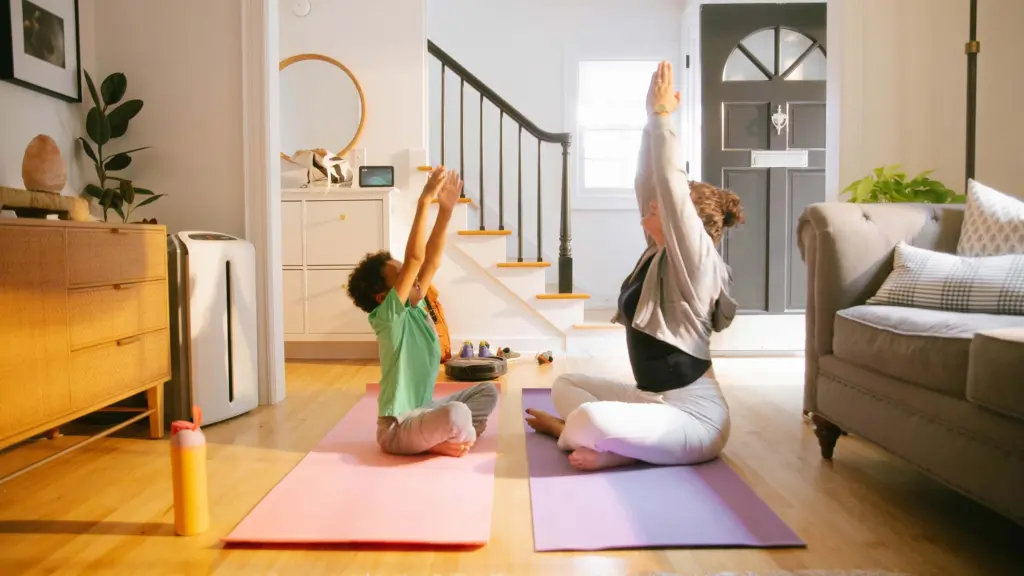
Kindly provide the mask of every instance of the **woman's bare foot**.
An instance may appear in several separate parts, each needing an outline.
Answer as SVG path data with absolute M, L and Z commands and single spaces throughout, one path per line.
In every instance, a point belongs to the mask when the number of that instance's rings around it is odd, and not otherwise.
M 637 460 L 609 452 L 599 452 L 586 448 L 577 448 L 577 449 L 569 455 L 569 460 L 571 464 L 575 469 L 583 471 L 591 471 L 629 465 L 637 462 Z
M 433 447 L 428 450 L 429 453 L 458 458 L 467 454 L 473 446 L 473 442 L 458 443 L 454 442 L 444 442 Z
M 557 417 L 542 410 L 530 409 L 526 410 L 526 422 L 531 428 L 537 432 L 551 436 L 558 439 L 561 435 L 565 425 L 565 421 Z

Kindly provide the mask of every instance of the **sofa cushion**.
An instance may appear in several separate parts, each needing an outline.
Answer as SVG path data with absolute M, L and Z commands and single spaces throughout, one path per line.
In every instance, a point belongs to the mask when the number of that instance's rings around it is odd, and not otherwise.
M 966 393 L 967 400 L 1002 414 L 1024 420 L 1024 328 L 1006 328 L 1004 329 L 982 331 L 977 334 L 971 344 Z
M 875 295 L 867 300 L 867 304 L 882 304 L 973 313 L 1024 315 L 1024 254 L 1014 254 L 986 257 L 965 257 L 922 249 L 900 242 L 894 249 L 894 268 Z
M 848 363 L 958 398 L 965 398 L 971 341 L 975 333 L 982 330 L 1019 327 L 1024 328 L 1024 317 L 963 313 L 893 306 L 862 305 L 842 310 L 836 315 L 833 348 L 836 357 Z

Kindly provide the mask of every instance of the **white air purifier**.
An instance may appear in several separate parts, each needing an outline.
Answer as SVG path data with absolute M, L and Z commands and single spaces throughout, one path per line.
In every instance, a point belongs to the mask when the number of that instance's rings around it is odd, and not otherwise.
M 172 378 L 165 390 L 166 421 L 191 420 L 193 405 L 202 409 L 202 425 L 219 422 L 250 411 L 258 405 L 258 361 L 254 246 L 246 241 L 221 233 L 187 231 L 168 235 L 168 258 L 172 351 Z

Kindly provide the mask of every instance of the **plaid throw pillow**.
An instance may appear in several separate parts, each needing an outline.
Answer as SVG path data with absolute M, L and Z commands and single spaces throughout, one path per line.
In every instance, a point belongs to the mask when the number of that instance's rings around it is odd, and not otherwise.
M 1024 254 L 972 258 L 931 251 L 911 246 L 901 242 L 895 249 L 894 268 L 877 293 L 866 302 L 872 304 L 911 307 L 970 313 L 984 313 L 1008 315 L 1024 315 Z

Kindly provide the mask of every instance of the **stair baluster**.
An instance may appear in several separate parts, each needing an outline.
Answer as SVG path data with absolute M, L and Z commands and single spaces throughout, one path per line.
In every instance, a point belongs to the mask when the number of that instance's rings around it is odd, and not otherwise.
M 537 262 L 543 262 L 542 239 L 543 220 L 542 217 L 542 169 L 542 142 L 539 138 L 537 141 Z
M 517 233 L 518 249 L 517 262 L 523 262 L 523 192 L 522 139 L 523 126 L 520 123 L 518 133 L 518 207 L 517 211 L 518 221 L 517 225 L 518 229 Z
M 484 142 L 484 97 L 481 92 L 480 97 L 479 132 L 480 136 L 479 141 L 479 187 L 478 194 L 480 218 L 480 230 L 485 230 L 485 185 Z M 466 193 L 463 189 L 463 197 Z

